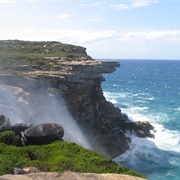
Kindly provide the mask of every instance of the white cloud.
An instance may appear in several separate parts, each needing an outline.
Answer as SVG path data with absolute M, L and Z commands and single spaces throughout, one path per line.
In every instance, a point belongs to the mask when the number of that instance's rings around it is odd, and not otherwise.
M 83 45 L 101 43 L 111 44 L 116 43 L 139 43 L 137 42 L 146 43 L 152 43 L 150 44 L 157 43 L 163 43 L 180 44 L 180 30 L 148 30 L 144 31 L 138 30 L 116 31 L 111 30 L 107 31 L 108 30 L 100 31 L 96 31 L 74 30 L 69 30 L 63 29 L 65 30 L 57 29 L 38 29 L 34 27 L 30 28 L 22 29 L 15 28 L 13 29 L 9 29 L 1 28 L 0 31 L 0 39 L 13 39 L 43 41 L 43 40 L 48 41 L 46 40 L 53 41 L 61 41 L 65 43 L 69 43 Z
M 86 3 L 85 1 L 79 5 L 82 7 L 95 7 L 101 9 L 103 9 L 103 6 L 107 4 L 107 2 L 105 1 L 100 1 L 96 2 L 98 1 L 90 3 L 87 1 Z
M 30 28 L 20 29 L 17 28 L 11 29 L 0 29 L 0 39 L 11 39 L 30 40 L 41 41 L 45 40 L 54 41 L 61 41 L 65 43 L 80 44 L 93 43 L 97 43 L 103 41 L 105 41 L 114 37 L 115 33 L 115 31 L 98 31 L 92 32 L 88 31 L 76 30 L 70 30 L 50 29 L 38 29 L 34 27 Z
M 152 4 L 158 2 L 155 0 L 130 0 L 131 4 L 132 9 L 133 8 L 136 8 L 146 6 L 148 6 Z
M 134 40 L 138 41 L 153 42 L 165 42 L 176 43 L 180 43 L 180 30 L 150 30 L 148 31 L 130 31 L 119 33 L 119 38 L 124 41 L 130 41 Z
M 96 43 L 100 41 L 104 41 L 108 39 L 109 39 L 114 36 L 115 31 L 102 31 L 92 32 L 77 30 L 62 30 L 46 29 L 42 29 L 42 33 L 47 34 L 54 34 L 54 39 L 62 41 L 69 43 L 81 44 L 92 43 Z
M 64 19 L 67 19 L 71 16 L 68 14 L 62 14 L 57 17 L 62 20 Z
M 5 17 L 10 17 L 16 15 L 13 13 L 4 13 L 0 12 L 0 16 Z
M 104 19 L 98 14 L 92 14 L 88 19 L 87 17 L 87 21 L 92 22 L 103 22 L 106 20 Z
M 116 4 L 112 5 L 111 6 L 116 9 L 121 10 L 129 9 L 138 8 L 151 5 L 151 4 L 156 3 L 159 1 L 157 0 L 130 0 L 125 3 Z
M 51 14 L 46 14 L 48 15 L 43 15 L 42 18 L 45 19 L 49 20 L 53 19 L 53 15 Z
M 130 6 L 126 5 L 128 4 L 123 3 L 122 4 L 112 5 L 113 8 L 114 6 L 114 8 L 119 10 L 130 9 Z
M 16 0 L 0 0 L 0 4 L 5 3 L 16 3 L 18 1 Z
M 100 4 L 97 2 L 93 2 L 95 3 L 82 3 L 79 5 L 83 7 L 90 6 L 95 7 L 99 7 Z
M 80 43 L 90 43 L 94 42 L 103 41 L 110 39 L 114 37 L 116 32 L 114 31 L 102 31 L 98 32 L 86 32 L 82 38 L 80 36 Z

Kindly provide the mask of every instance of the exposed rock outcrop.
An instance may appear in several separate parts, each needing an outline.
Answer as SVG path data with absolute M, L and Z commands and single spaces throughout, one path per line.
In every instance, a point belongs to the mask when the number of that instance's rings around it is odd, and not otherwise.
M 147 137 L 154 138 L 155 138 L 154 134 L 152 134 L 151 130 L 155 132 L 155 130 L 153 126 L 147 121 L 134 121 L 136 122 L 130 121 L 129 120 L 125 122 L 125 126 L 124 129 L 125 131 L 129 131 L 132 135 L 132 132 L 134 132 L 136 136 L 143 138 Z
M 134 129 L 136 133 L 137 136 L 140 137 L 144 137 L 142 138 L 147 137 L 149 137 L 154 138 L 154 134 L 153 134 L 149 131 L 153 130 L 154 132 L 154 127 L 147 121 L 141 121 L 143 122 L 137 121 L 135 121 L 134 124 Z

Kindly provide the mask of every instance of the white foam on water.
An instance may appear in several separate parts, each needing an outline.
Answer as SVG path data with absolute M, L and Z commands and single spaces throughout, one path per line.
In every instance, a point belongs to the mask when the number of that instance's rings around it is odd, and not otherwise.
M 166 176 L 168 180 L 172 178 L 173 177 L 179 177 L 178 173 L 180 169 L 178 170 L 177 170 L 180 165 L 180 156 L 179 152 L 180 148 L 179 140 L 178 140 L 180 136 L 178 132 L 175 132 L 169 131 L 163 128 L 163 126 L 160 127 L 155 125 L 155 128 L 157 128 L 157 132 L 155 136 L 155 139 L 147 138 L 139 138 L 133 135 L 126 134 L 132 139 L 130 140 L 132 140 L 130 144 L 129 143 L 130 149 L 128 150 L 123 154 L 115 158 L 114 161 L 118 164 L 128 166 L 129 168 L 141 173 L 148 177 L 148 179 L 155 180 L 159 177 L 159 179 L 164 180 L 165 175 Z
M 124 163 L 131 168 L 137 170 L 141 172 L 146 172 L 147 174 L 151 174 L 160 168 L 160 172 L 162 169 L 166 169 L 167 176 L 173 176 L 168 174 L 171 171 L 168 166 L 179 166 L 179 159 L 176 158 L 177 155 L 179 158 L 180 146 L 180 132 L 167 129 L 163 126 L 163 123 L 169 121 L 169 116 L 165 113 L 159 111 L 155 113 L 150 111 L 151 109 L 147 106 L 143 106 L 144 103 L 140 104 L 138 102 L 137 106 L 132 106 L 131 102 L 126 101 L 125 103 L 127 107 L 121 109 L 122 113 L 126 114 L 130 120 L 135 121 L 148 121 L 154 126 L 156 131 L 155 135 L 155 139 L 149 138 L 139 138 L 133 135 L 127 134 L 127 136 L 131 138 L 130 149 L 123 154 L 115 158 L 114 161 L 120 164 Z M 151 97 L 146 99 L 151 102 L 155 98 Z M 134 97 L 136 98 L 140 95 L 134 94 Z M 122 99 L 124 105 L 124 99 Z M 176 172 L 172 172 L 172 174 L 175 173 Z M 143 171 L 140 170 L 143 169 Z M 137 166 L 138 163 L 138 168 Z
M 123 105 L 127 106 L 127 108 L 121 108 L 122 113 L 128 115 L 129 119 L 133 121 L 148 121 L 154 126 L 156 131 L 155 135 L 155 139 L 148 139 L 148 141 L 150 141 L 154 143 L 157 147 L 163 150 L 170 150 L 178 152 L 180 152 L 180 132 L 166 129 L 163 125 L 163 123 L 168 121 L 170 120 L 169 116 L 165 113 L 159 111 L 159 112 L 151 114 L 149 111 L 149 107 L 145 106 L 132 106 L 131 102 L 125 102 L 123 101 Z M 147 100 L 154 100 L 155 98 L 146 94 L 142 93 L 138 93 L 131 95 L 128 93 L 115 93 L 105 92 L 105 97 L 113 103 L 117 104 L 118 102 L 117 98 L 122 98 L 122 100 L 124 100 L 125 96 L 127 97 L 132 96 L 136 97 L 145 95 Z M 137 138 L 135 143 L 139 143 Z M 141 141 L 145 141 L 143 140 L 138 140 Z M 132 148 L 135 146 L 134 144 Z M 180 110 L 180 108 L 177 109 Z
M 115 157 L 115 161 L 119 162 L 123 161 L 127 161 L 131 159 L 132 162 L 136 163 L 136 161 L 133 161 L 140 156 L 144 156 L 144 158 L 147 157 L 154 155 L 153 154 L 157 156 L 159 155 L 155 154 L 154 153 L 152 150 L 153 149 L 156 147 L 154 143 L 151 141 L 149 141 L 149 138 L 139 138 L 134 135 L 132 135 L 130 136 L 131 140 L 131 141 L 130 145 L 129 143 L 130 149 L 128 150 L 124 153 L 116 158 Z
M 169 130 L 165 128 L 164 127 L 162 124 L 153 124 L 153 125 L 155 128 L 157 132 L 155 133 L 155 137 L 157 137 L 153 140 L 152 140 L 156 145 L 159 148 L 165 150 L 173 151 L 178 152 L 180 152 L 180 132 L 178 131 L 173 130 Z
M 114 99 L 110 99 L 109 101 L 114 104 L 117 104 L 118 102 L 118 101 Z
M 102 93 L 104 94 L 104 95 L 109 102 L 111 100 L 109 99 L 116 98 L 116 99 L 119 98 L 125 98 L 129 96 L 129 93 L 117 93 L 113 92 L 115 93 L 107 92 L 106 91 Z
M 152 101 L 156 98 L 153 97 L 148 97 L 150 98 L 144 98 L 151 101 Z
M 145 173 L 146 176 L 150 179 L 156 180 L 157 176 L 162 180 L 164 180 L 164 177 L 170 178 L 175 177 L 176 180 L 180 176 L 178 175 L 180 164 L 180 131 L 170 130 L 164 127 L 163 124 L 157 123 L 161 116 L 156 117 L 150 114 L 145 115 L 139 112 L 138 108 L 133 108 L 133 110 L 123 109 L 132 120 L 148 121 L 154 126 L 156 131 L 155 135 L 155 139 L 149 138 L 139 138 L 133 135 L 127 134 L 127 136 L 131 138 L 130 149 L 123 154 L 115 158 L 114 161 L 119 164 L 124 164 L 132 169 L 141 173 Z M 167 118 L 165 115 L 162 116 Z M 162 172 L 163 176 L 161 174 Z
M 145 113 L 147 112 L 149 108 L 147 107 L 131 107 L 127 108 L 121 108 L 122 113 L 126 114 L 127 116 L 128 114 L 128 118 L 133 121 L 149 121 L 149 116 Z M 129 104 L 128 106 L 130 106 Z M 143 113 L 145 114 L 142 114 Z
M 134 107 L 132 108 L 122 109 L 122 112 L 126 112 L 129 118 L 134 121 L 149 121 L 154 127 L 156 131 L 155 135 L 155 139 L 149 139 L 149 141 L 151 141 L 159 148 L 163 150 L 170 150 L 178 152 L 180 152 L 180 132 L 178 131 L 166 129 L 161 123 L 164 121 L 167 121 L 168 117 L 166 114 L 162 114 L 161 116 L 155 116 L 147 113 L 146 115 L 145 111 L 149 109 L 145 107 L 144 108 L 140 108 Z M 164 118 L 166 119 L 162 119 L 162 117 Z M 157 123 L 158 122 L 160 123 Z

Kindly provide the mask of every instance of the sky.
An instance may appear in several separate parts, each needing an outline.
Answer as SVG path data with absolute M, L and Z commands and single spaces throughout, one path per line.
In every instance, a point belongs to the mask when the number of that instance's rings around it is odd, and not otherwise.
M 70 44 L 79 45 L 87 48 L 87 53 L 95 59 L 173 59 L 180 60 L 180 0 L 70 0 L 0 0 L 0 40 L 6 40 L 13 39 L 35 41 L 59 41 L 63 43 Z

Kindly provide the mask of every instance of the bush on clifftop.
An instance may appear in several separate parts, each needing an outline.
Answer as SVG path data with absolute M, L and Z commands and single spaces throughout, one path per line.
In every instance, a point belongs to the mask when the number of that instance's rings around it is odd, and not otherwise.
M 31 41 L 9 40 L 0 40 L 0 71 L 2 72 L 9 73 L 13 71 L 13 73 L 21 73 L 16 70 L 15 66 L 25 65 L 30 66 L 34 65 L 38 65 L 42 68 L 48 68 L 46 67 L 50 65 L 48 64 L 55 64 L 53 65 L 57 64 L 51 60 L 53 57 L 61 59 L 62 58 L 68 60 L 72 60 L 84 58 L 87 59 L 93 59 L 86 53 L 86 49 L 80 46 L 77 46 L 69 44 L 64 44 L 60 42 L 52 41 Z M 50 59 L 47 58 L 50 57 Z
M 20 139 L 19 135 L 16 135 L 15 132 L 11 131 L 6 131 L 2 133 L 1 131 L 0 136 L 0 142 L 2 142 L 8 145 L 16 145 L 16 146 L 20 144 Z

